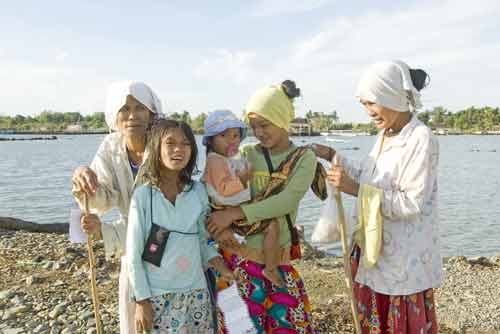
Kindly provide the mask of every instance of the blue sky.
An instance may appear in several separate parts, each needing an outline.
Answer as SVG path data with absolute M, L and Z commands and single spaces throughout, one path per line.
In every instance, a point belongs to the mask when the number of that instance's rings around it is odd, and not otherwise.
M 431 77 L 431 85 L 422 92 L 425 109 L 440 105 L 454 111 L 471 106 L 500 106 L 500 2 L 495 0 L 461 1 L 342 1 L 338 0 L 174 1 L 160 0 L 140 1 L 8 1 L 0 0 L 0 115 L 34 115 L 45 109 L 60 111 L 79 111 L 86 114 L 103 110 L 106 88 L 110 82 L 123 79 L 139 80 L 150 84 L 159 95 L 167 112 L 189 110 L 193 115 L 219 108 L 228 108 L 240 113 L 252 92 L 265 85 L 291 78 L 302 88 L 303 96 L 297 103 L 297 114 L 302 115 L 308 110 L 327 112 L 337 110 L 342 121 L 368 121 L 367 117 L 353 96 L 357 81 L 364 68 L 374 61 L 400 58 L 412 66 L 426 69 Z

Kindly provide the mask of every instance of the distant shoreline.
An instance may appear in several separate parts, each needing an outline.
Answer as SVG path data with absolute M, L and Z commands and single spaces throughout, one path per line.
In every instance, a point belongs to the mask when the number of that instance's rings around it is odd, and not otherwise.
M 5 130 L 0 129 L 0 136 L 3 135 L 94 135 L 109 134 L 110 132 L 106 130 L 86 131 L 27 131 Z M 433 130 L 433 134 L 441 136 L 489 136 L 500 135 L 500 131 L 493 131 L 471 132 L 450 132 L 448 133 L 437 130 Z M 335 137 L 337 136 L 342 137 L 342 135 L 331 134 L 329 136 L 318 133 L 312 133 L 311 135 L 305 134 L 291 134 L 291 136 L 302 137 L 327 137 L 331 136 Z M 353 136 L 372 136 L 368 134 L 359 134 L 356 132 L 352 132 Z M 197 135 L 203 135 L 203 131 L 193 131 Z
M 91 131 L 18 131 L 14 130 L 10 131 L 10 130 L 6 131 L 0 130 L 0 135 L 90 135 L 103 134 L 107 134 L 110 132 L 108 131 L 101 130 Z

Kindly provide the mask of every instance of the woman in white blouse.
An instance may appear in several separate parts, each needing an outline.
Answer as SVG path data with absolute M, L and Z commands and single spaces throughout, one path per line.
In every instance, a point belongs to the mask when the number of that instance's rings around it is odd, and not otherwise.
M 367 157 L 360 164 L 338 156 L 328 175 L 328 180 L 341 191 L 356 197 L 361 196 L 363 189 L 370 189 L 368 201 L 379 201 L 368 209 L 373 211 L 375 206 L 377 212 L 363 212 L 359 205 L 354 211 L 355 221 L 361 221 L 360 216 L 378 217 L 381 239 L 378 254 L 367 261 L 369 245 L 361 245 L 355 240 L 351 259 L 354 284 L 354 293 L 357 300 L 359 319 L 363 334 L 380 333 L 433 334 L 438 332 L 433 290 L 442 284 L 442 263 L 439 242 L 438 195 L 437 169 L 439 157 L 439 144 L 432 131 L 417 119 L 415 111 L 421 107 L 419 91 L 426 85 L 428 77 L 424 71 L 411 69 L 401 60 L 372 64 L 360 79 L 356 95 L 377 128 L 381 129 L 375 145 Z M 317 144 L 315 150 L 318 156 L 333 162 L 336 152 L 331 148 Z

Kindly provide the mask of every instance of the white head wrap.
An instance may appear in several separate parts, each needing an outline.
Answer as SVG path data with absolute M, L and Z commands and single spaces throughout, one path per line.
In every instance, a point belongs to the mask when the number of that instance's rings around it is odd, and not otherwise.
M 368 68 L 363 75 L 358 84 L 356 95 L 358 99 L 369 101 L 399 112 L 405 112 L 409 110 L 413 112 L 422 107 L 419 91 L 414 86 L 411 79 L 409 66 L 403 61 L 395 61 L 375 63 Z
M 116 121 L 119 110 L 125 105 L 127 96 L 130 95 L 146 106 L 154 115 L 155 119 L 164 118 L 164 114 L 162 112 L 162 108 L 161 101 L 155 93 L 149 86 L 142 82 L 124 81 L 114 82 L 109 86 L 106 100 L 105 119 L 107 124 L 110 129 L 115 131 L 117 130 Z

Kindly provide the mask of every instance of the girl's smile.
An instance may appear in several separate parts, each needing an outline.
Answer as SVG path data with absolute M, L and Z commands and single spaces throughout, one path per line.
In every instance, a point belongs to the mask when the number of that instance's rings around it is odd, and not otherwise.
M 188 139 L 180 128 L 173 128 L 162 138 L 161 145 L 161 161 L 164 167 L 170 170 L 175 171 L 180 171 L 185 168 L 189 161 L 191 156 L 191 148 L 190 143 Z

